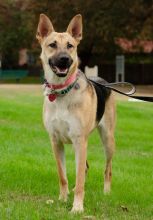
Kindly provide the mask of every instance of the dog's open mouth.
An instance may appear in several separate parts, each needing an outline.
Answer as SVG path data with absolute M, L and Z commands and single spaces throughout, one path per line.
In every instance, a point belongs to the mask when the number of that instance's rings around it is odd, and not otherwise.
M 73 62 L 72 58 L 67 54 L 63 53 L 61 53 L 57 55 L 52 57 L 52 58 L 49 59 L 49 64 L 53 72 L 59 77 L 65 77 L 68 73 L 71 66 Z
M 60 77 L 65 77 L 67 74 L 69 70 L 69 68 L 63 67 L 51 66 L 52 69 L 55 74 Z

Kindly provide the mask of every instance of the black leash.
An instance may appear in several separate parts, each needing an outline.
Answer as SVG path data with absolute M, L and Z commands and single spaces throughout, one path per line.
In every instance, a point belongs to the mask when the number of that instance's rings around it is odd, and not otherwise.
M 151 96 L 137 96 L 133 95 L 136 91 L 136 89 L 134 85 L 130 83 L 126 82 L 110 83 L 101 83 L 94 80 L 88 78 L 89 81 L 98 85 L 99 86 L 107 88 L 112 90 L 118 93 L 126 96 L 132 98 L 145 101 L 149 102 L 153 102 L 153 97 Z M 131 90 L 128 92 L 123 92 L 118 89 L 117 89 L 112 86 L 116 86 L 117 85 L 126 85 L 131 87 Z

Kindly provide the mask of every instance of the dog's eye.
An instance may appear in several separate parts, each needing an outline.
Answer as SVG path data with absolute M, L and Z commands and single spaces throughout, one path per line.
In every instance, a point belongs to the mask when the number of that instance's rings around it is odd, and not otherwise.
M 67 46 L 68 50 L 69 49 L 74 47 L 72 44 L 68 43 Z
M 49 47 L 53 48 L 57 48 L 57 46 L 56 42 L 52 42 L 54 43 L 49 44 Z

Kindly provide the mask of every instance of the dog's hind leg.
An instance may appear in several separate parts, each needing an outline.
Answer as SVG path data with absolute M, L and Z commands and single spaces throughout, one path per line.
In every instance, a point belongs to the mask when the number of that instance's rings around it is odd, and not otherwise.
M 109 101 L 106 103 L 105 113 L 102 119 L 99 124 L 98 129 L 103 143 L 106 157 L 106 165 L 104 179 L 104 192 L 105 194 L 110 192 L 111 187 L 112 169 L 112 159 L 115 148 L 114 132 L 115 126 L 115 107 L 113 103 L 111 100 L 107 100 Z
M 59 178 L 60 191 L 59 200 L 65 201 L 65 202 L 67 201 L 67 197 L 69 192 L 68 187 L 68 183 L 66 173 L 65 158 L 64 149 L 64 145 L 60 142 L 57 141 L 56 138 L 52 137 L 51 140 L 53 150 L 56 160 L 58 172 Z

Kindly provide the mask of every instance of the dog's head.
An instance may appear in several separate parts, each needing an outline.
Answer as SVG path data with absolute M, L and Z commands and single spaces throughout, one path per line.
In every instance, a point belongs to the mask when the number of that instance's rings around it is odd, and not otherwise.
M 38 26 L 36 38 L 37 38 L 42 48 L 41 58 L 46 77 L 50 79 L 62 77 L 66 77 L 76 71 L 78 65 L 77 48 L 77 47 L 79 43 L 82 38 L 82 16 L 80 15 L 76 15 L 70 22 L 66 31 L 66 32 L 61 33 L 55 32 L 54 28 L 50 20 L 46 15 L 42 14 L 41 13 Z

